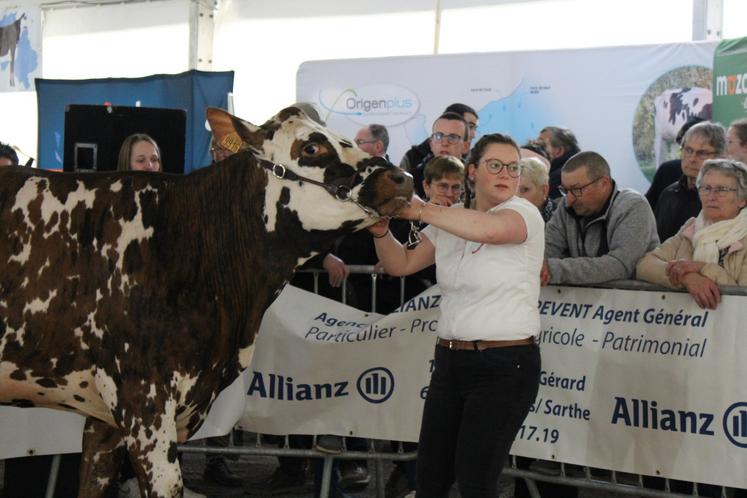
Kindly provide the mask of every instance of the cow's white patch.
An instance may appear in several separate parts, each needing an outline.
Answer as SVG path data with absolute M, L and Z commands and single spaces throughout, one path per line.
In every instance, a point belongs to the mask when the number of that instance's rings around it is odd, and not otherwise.
M 152 447 L 144 456 L 147 463 L 146 469 L 152 477 L 149 483 L 152 495 L 169 497 L 177 495 L 177 491 L 182 488 L 182 480 L 178 462 L 170 463 L 168 459 L 171 443 L 176 440 L 175 412 L 177 406 L 175 400 L 171 399 L 166 400 L 162 415 L 158 417 L 154 425 L 147 427 L 141 419 L 135 419 L 133 430 L 130 435 L 124 438 L 128 448 L 134 446 L 141 449 Z M 150 430 L 151 436 L 147 437 Z
M 129 285 L 129 280 L 123 272 L 123 267 L 125 250 L 131 242 L 142 242 L 151 238 L 154 233 L 154 227 L 145 228 L 143 220 L 141 200 L 143 193 L 150 192 L 155 192 L 157 191 L 149 186 L 135 193 L 135 202 L 137 209 L 135 217 L 131 221 L 120 220 L 121 232 L 114 246 L 114 252 L 116 260 L 116 266 L 119 271 L 120 283 L 119 291 L 125 294 Z M 114 275 L 109 279 L 109 287 L 112 291 L 112 282 Z
M 23 265 L 27 262 L 30 256 L 31 252 L 31 243 L 25 243 L 22 250 L 18 255 L 12 255 L 8 260 L 8 262 L 17 262 Z M 26 279 L 24 281 L 23 288 L 27 284 L 28 280 Z
M 45 190 L 42 197 L 41 212 L 42 220 L 49 221 L 55 213 L 59 216 L 64 212 L 71 213 L 81 202 L 86 209 L 92 209 L 96 195 L 96 190 L 86 188 L 82 181 L 78 181 L 76 190 L 69 193 L 64 203 L 59 200 L 51 191 Z M 45 235 L 51 235 L 63 228 L 65 228 L 70 234 L 74 239 L 76 236 L 70 229 L 69 225 L 71 218 L 67 217 L 68 225 L 62 228 L 60 219 L 56 225 L 49 227 L 49 232 Z
M 119 180 L 117 180 L 110 185 L 110 191 L 115 193 L 120 191 L 122 188 L 122 182 Z
M 94 375 L 94 381 L 97 391 L 109 410 L 113 412 L 117 404 L 118 395 L 117 394 L 117 387 L 112 377 L 110 377 L 102 368 L 96 368 Z
M 48 311 L 49 305 L 51 301 L 57 294 L 57 290 L 55 289 L 50 292 L 48 297 L 45 301 L 37 297 L 30 302 L 25 305 L 23 311 L 24 315 L 29 312 L 32 316 L 37 313 L 44 313 Z
M 245 348 L 240 349 L 238 355 L 239 360 L 239 364 L 243 370 L 248 368 L 251 362 L 253 356 L 254 350 L 254 346 L 253 344 Z

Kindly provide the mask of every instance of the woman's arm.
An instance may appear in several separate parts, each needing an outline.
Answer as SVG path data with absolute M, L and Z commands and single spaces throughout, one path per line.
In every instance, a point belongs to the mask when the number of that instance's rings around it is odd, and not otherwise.
M 387 220 L 383 220 L 369 228 L 374 238 L 374 245 L 381 264 L 388 274 L 395 276 L 403 276 L 412 274 L 435 263 L 435 248 L 427 236 L 422 235 L 422 240 L 415 248 L 408 250 L 390 232 Z
M 516 211 L 512 209 L 506 209 L 493 213 L 487 213 L 461 208 L 453 208 L 427 203 L 418 198 L 414 197 L 410 205 L 399 213 L 400 217 L 433 225 L 461 238 L 475 242 L 489 244 L 518 244 L 524 242 L 527 237 L 527 228 L 523 217 Z

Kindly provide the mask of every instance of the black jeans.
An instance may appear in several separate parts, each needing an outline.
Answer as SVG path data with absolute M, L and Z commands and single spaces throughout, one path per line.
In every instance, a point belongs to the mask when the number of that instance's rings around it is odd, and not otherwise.
M 436 346 L 435 363 L 425 403 L 419 443 L 417 466 L 417 498 L 445 498 L 455 478 L 463 498 L 483 497 L 494 498 L 497 494 L 497 482 L 515 436 L 524 420 L 537 393 L 539 384 L 540 358 L 538 345 L 516 346 L 518 347 L 493 348 L 482 351 L 453 351 L 441 346 Z

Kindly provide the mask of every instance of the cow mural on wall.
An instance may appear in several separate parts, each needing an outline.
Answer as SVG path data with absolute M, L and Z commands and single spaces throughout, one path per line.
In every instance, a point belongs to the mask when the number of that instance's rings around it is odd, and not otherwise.
M 295 268 L 330 244 L 336 237 L 369 226 L 381 216 L 391 216 L 408 203 L 412 190 L 412 178 L 383 159 L 372 157 L 309 119 L 299 108 L 287 108 L 259 127 L 213 108 L 207 113 L 218 144 L 237 153 L 220 163 L 184 176 L 141 172 L 57 173 L 14 167 L 0 168 L 0 404 L 24 407 L 40 406 L 77 412 L 86 416 L 79 497 L 104 497 L 127 450 L 144 494 L 149 497 L 181 497 L 183 485 L 175 447 L 197 431 L 218 393 L 245 369 L 263 313 L 292 275 Z
M 673 143 L 681 127 L 689 120 L 695 116 L 710 121 L 712 112 L 712 89 L 697 87 L 666 90 L 654 98 L 654 144 L 655 164 L 658 168 L 666 154 L 665 148 L 667 144 Z
M 20 39 L 21 29 L 21 22 L 26 18 L 26 14 L 24 13 L 12 23 L 4 26 L 0 26 L 0 58 L 9 55 L 10 61 L 9 69 L 10 79 L 10 86 L 15 86 L 15 59 L 17 46 Z

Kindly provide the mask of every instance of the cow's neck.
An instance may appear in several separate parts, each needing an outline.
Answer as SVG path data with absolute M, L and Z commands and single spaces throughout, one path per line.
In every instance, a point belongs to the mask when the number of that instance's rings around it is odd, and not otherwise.
M 256 331 L 247 324 L 258 327 L 263 313 L 290 278 L 298 265 L 317 252 L 329 247 L 339 232 L 304 231 L 295 213 L 288 211 L 278 212 L 274 230 L 268 233 L 264 218 L 267 171 L 258 166 L 251 156 L 241 153 L 220 164 L 195 173 L 186 178 L 182 188 L 175 188 L 173 197 L 164 203 L 171 212 L 169 218 L 192 216 L 197 220 L 179 219 L 170 231 L 173 237 L 166 242 L 177 259 L 179 254 L 194 254 L 192 262 L 180 261 L 177 267 L 186 273 L 178 279 L 203 286 L 206 298 L 218 299 L 228 316 L 226 322 L 232 324 L 233 348 L 244 348 L 252 344 Z M 215 296 L 210 296 L 211 289 L 215 289 Z M 181 251 L 182 244 L 190 249 Z

